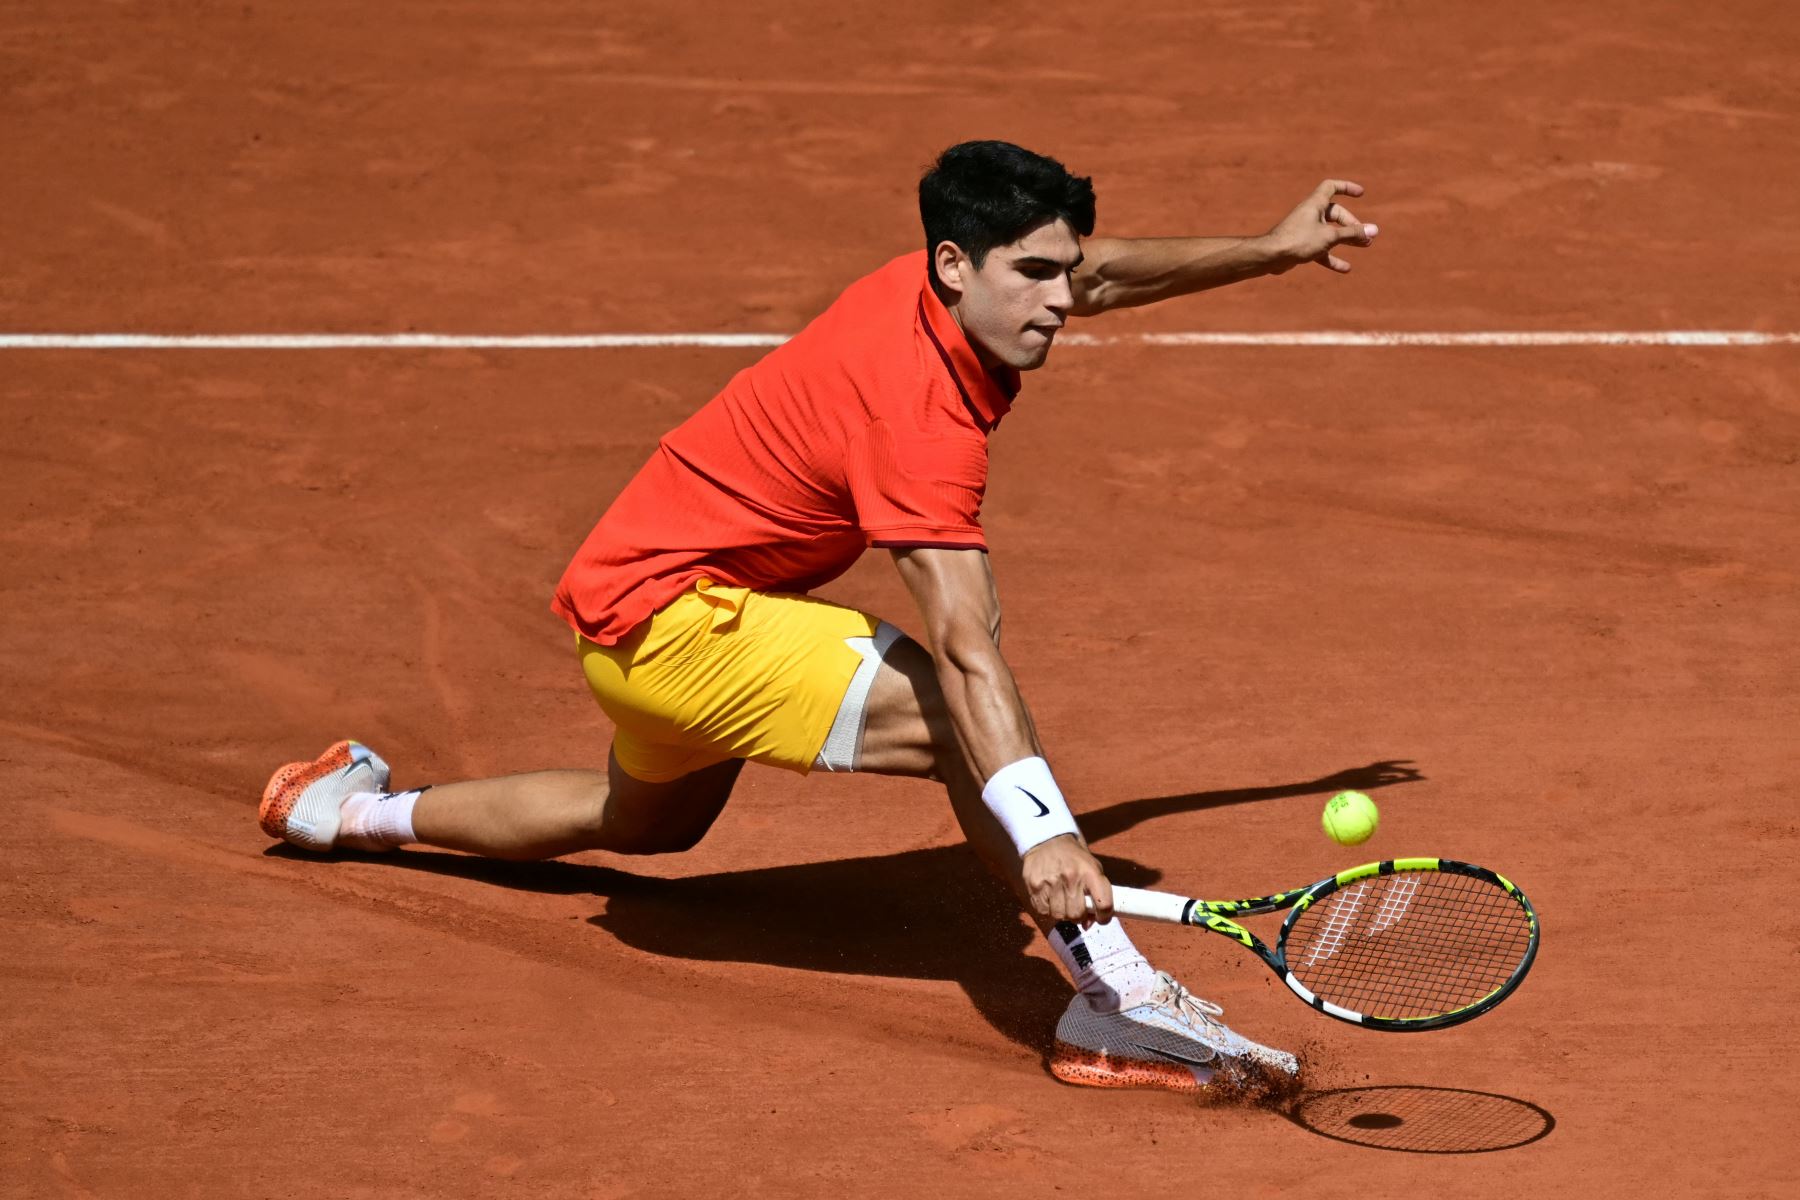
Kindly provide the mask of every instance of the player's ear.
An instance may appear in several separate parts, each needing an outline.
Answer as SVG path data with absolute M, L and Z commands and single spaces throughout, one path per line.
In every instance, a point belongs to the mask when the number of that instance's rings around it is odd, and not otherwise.
M 944 287 L 959 293 L 964 291 L 964 271 L 970 267 L 968 258 L 954 242 L 946 240 L 938 243 L 933 252 L 933 268 L 940 283 Z

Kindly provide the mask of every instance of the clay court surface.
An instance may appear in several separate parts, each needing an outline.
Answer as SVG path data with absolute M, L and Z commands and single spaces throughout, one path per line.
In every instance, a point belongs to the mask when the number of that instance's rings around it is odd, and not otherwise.
M 709 840 L 687 856 L 498 865 L 429 850 L 315 861 L 270 848 L 253 815 L 267 773 L 346 734 L 378 747 L 402 784 L 604 760 L 609 735 L 547 600 L 570 552 L 657 439 L 759 352 L 688 348 L 578 352 L 0 352 L 0 802 L 0 1195 L 25 1197 L 1207 1194 L 1792 1195 L 1800 922 L 1784 898 L 1800 843 L 1794 787 L 1800 690 L 1800 349 L 1203 349 L 1118 345 L 1059 348 L 997 434 L 986 518 L 1007 611 L 1007 649 L 1083 823 L 1117 881 L 1227 897 L 1299 884 L 1368 858 L 1435 853 L 1493 865 L 1521 883 L 1543 914 L 1544 952 L 1520 993 L 1486 1018 L 1443 1034 L 1385 1037 L 1318 1018 L 1224 940 L 1144 924 L 1138 942 L 1255 1037 L 1304 1050 L 1315 1098 L 1294 1115 L 1063 1087 L 1041 1065 L 1067 987 L 1046 948 L 962 848 L 946 802 L 926 783 L 800 778 L 753 767 Z M 1314 269 L 1087 324 L 1098 335 L 1157 330 L 1800 329 L 1797 16 L 1785 3 L 1163 4 L 1127 21 L 1078 5 L 1036 5 L 1025 28 L 980 23 L 966 6 L 12 4 L 0 19 L 0 332 L 791 332 L 859 274 L 914 246 L 913 182 L 937 149 L 972 135 L 1011 137 L 1096 176 L 1103 234 L 1257 232 L 1329 174 L 1362 180 L 1382 236 L 1346 279 Z M 1317 831 L 1321 801 L 1342 786 L 1371 790 L 1385 821 L 1367 848 L 1340 850 Z M 875 555 L 825 594 L 917 627 L 896 575 Z

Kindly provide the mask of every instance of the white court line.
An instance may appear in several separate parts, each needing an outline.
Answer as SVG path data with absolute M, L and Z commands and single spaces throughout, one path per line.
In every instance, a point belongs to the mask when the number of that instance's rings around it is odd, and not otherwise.
M 1143 333 L 1131 339 L 1141 344 L 1163 346 L 1340 346 L 1348 347 L 1443 346 L 1561 347 L 1566 346 L 1758 346 L 1800 344 L 1800 333 L 1766 333 L 1751 331 L 1668 330 L 1664 331 L 1585 331 L 1353 332 L 1321 331 L 1270 333 Z
M 360 333 L 240 334 L 171 335 L 115 333 L 64 334 L 60 333 L 0 334 L 0 350 L 169 350 L 503 349 L 510 350 L 650 348 L 764 348 L 782 345 L 790 334 L 689 332 L 683 333 L 535 334 Z M 1105 335 L 1070 333 L 1059 337 L 1059 343 L 1072 346 L 1245 347 L 1746 347 L 1800 344 L 1800 333 L 1710 330 L 1653 330 L 1649 331 L 1400 331 L 1182 332 Z
M 651 347 L 771 347 L 783 344 L 790 335 L 716 333 L 528 335 L 413 333 L 389 334 L 229 334 L 171 335 L 98 333 L 94 334 L 0 334 L 0 349 L 237 349 L 262 350 L 405 349 L 587 349 Z

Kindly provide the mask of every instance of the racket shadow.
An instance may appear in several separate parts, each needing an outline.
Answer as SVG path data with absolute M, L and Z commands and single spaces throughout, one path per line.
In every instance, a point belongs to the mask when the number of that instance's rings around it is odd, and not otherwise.
M 380 857 L 385 864 L 535 892 L 606 897 L 606 911 L 587 920 L 633 948 L 662 956 L 702 961 L 755 963 L 815 972 L 956 982 L 992 1028 L 1022 1046 L 1043 1051 L 1068 998 L 1068 986 L 1057 966 L 1026 951 L 1038 935 L 1023 921 L 1011 891 L 989 874 L 966 844 L 673 878 L 640 875 L 613 867 L 560 860 L 520 863 L 428 851 L 395 851 Z M 1147 820 L 1218 807 L 1352 788 L 1369 790 L 1423 777 L 1402 762 L 1381 762 L 1292 785 L 1193 793 L 1128 801 L 1081 816 L 1091 842 L 1099 842 Z M 1134 861 L 1098 852 L 1111 881 L 1130 886 L 1152 886 L 1162 873 Z
M 1556 1118 L 1543 1106 L 1517 1097 L 1462 1088 L 1416 1085 L 1378 1085 L 1307 1092 L 1297 1099 L 1286 1114 L 1294 1124 L 1314 1135 L 1373 1149 L 1414 1154 L 1478 1154 L 1518 1148 L 1546 1138 L 1556 1127 Z

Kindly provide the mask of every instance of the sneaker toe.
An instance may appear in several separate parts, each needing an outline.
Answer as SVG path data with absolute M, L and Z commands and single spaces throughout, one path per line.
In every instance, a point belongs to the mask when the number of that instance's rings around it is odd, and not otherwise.
M 389 774 L 387 764 L 369 748 L 351 740 L 336 743 L 311 763 L 290 763 L 274 773 L 265 789 L 259 808 L 259 823 L 266 834 L 310 851 L 327 852 L 333 848 L 338 830 L 340 806 L 346 797 L 361 792 L 386 790 Z

